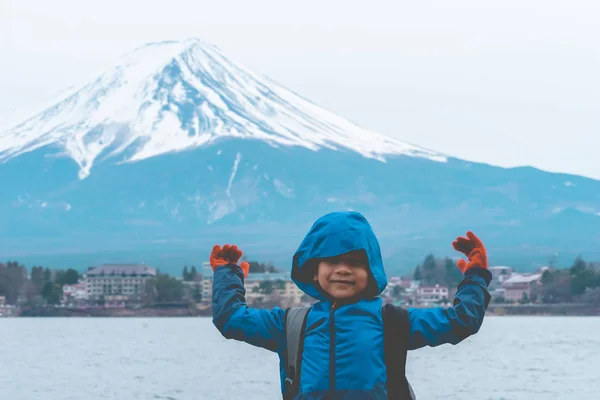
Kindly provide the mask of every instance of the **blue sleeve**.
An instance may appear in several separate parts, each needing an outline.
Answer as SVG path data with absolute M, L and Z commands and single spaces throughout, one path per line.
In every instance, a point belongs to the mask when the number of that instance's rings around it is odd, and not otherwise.
M 245 298 L 245 289 L 243 283 L 243 271 L 236 265 L 230 264 L 226 266 L 216 268 L 213 277 L 213 288 L 212 301 L 213 323 L 225 338 L 238 340 L 273 351 L 279 351 L 283 341 L 284 314 L 285 310 L 276 307 L 272 310 L 262 309 L 252 309 L 247 306 Z
M 419 309 L 413 308 L 409 309 L 410 330 L 408 346 L 409 351 L 426 346 L 436 346 L 447 343 L 456 344 L 478 332 L 483 322 L 485 312 L 490 300 L 490 295 L 487 289 L 492 276 L 489 270 L 481 268 L 472 268 L 467 271 L 463 280 L 459 285 L 452 308 L 439 308 Z

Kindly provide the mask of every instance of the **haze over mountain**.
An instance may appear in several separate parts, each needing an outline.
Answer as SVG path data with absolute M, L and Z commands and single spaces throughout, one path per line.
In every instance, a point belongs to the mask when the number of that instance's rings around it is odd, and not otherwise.
M 582 177 L 549 173 L 527 167 L 508 169 L 467 162 L 370 131 L 324 109 L 268 79 L 230 61 L 219 49 L 198 39 L 175 42 L 152 43 L 135 50 L 96 79 L 80 87 L 71 88 L 43 106 L 0 118 L 0 256 L 57 267 L 72 266 L 79 268 L 102 262 L 145 262 L 167 269 L 204 262 L 213 243 L 237 242 L 252 259 L 272 260 L 287 269 L 293 252 L 314 220 L 327 211 L 353 209 L 365 213 L 380 237 L 387 268 L 394 272 L 410 270 L 432 250 L 439 256 L 454 255 L 450 242 L 470 228 L 477 232 L 488 244 L 492 264 L 509 264 L 526 268 L 545 264 L 550 256 L 567 266 L 577 254 L 600 259 L 600 181 Z

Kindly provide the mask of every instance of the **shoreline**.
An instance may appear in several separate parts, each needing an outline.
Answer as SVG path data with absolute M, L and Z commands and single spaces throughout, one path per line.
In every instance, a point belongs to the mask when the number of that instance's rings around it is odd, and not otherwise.
M 490 304 L 485 315 L 502 316 L 600 316 L 600 306 L 596 305 L 573 303 L 567 303 L 563 304 L 528 304 L 522 305 L 494 304 Z
M 153 308 L 149 307 L 143 308 L 102 308 L 96 307 L 80 308 L 43 307 L 45 308 L 23 309 L 18 315 L 14 315 L 15 318 L 50 318 L 54 317 L 81 318 L 105 318 L 110 317 L 131 318 L 140 317 L 144 318 L 153 317 L 165 318 L 170 317 L 193 317 L 212 316 L 210 308 L 206 309 L 191 307 L 183 307 Z
M 5 316 L 9 318 L 63 317 L 76 318 L 104 318 L 108 317 L 131 318 L 140 317 L 144 318 L 155 317 L 163 318 L 174 317 L 212 317 L 212 311 L 210 306 L 202 307 L 191 305 L 192 306 L 169 307 L 119 308 L 102 308 L 98 307 L 76 308 L 49 307 L 29 308 L 20 309 L 17 315 Z M 525 305 L 503 304 L 490 304 L 486 312 L 486 316 L 600 316 L 600 306 L 584 304 L 529 304 Z

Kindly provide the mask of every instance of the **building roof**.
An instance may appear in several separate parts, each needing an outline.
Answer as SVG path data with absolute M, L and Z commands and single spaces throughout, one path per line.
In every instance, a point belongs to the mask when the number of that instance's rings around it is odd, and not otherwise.
M 542 274 L 537 273 L 535 274 L 512 274 L 509 279 L 505 280 L 504 283 L 508 285 L 515 284 L 531 283 L 540 279 L 542 275 Z
M 500 272 L 504 271 L 511 272 L 513 271 L 513 268 L 508 266 L 492 266 L 488 268 L 491 271 L 495 271 Z
M 490 266 L 489 269 L 513 269 L 512 267 L 508 266 L 503 266 L 499 265 L 497 266 Z
M 156 271 L 154 268 L 144 264 L 106 264 L 96 267 L 92 267 L 86 272 L 87 276 L 95 276 L 106 275 L 110 276 L 115 275 L 135 275 L 140 276 L 149 275 L 156 276 Z
M 444 285 L 441 285 L 437 284 L 433 286 L 419 286 L 418 290 L 419 289 L 421 290 L 425 289 L 428 290 L 435 289 L 448 290 L 448 287 Z
M 289 272 L 276 272 L 272 273 L 249 273 L 245 279 L 246 282 L 251 282 L 271 280 L 275 281 L 280 280 L 287 281 L 291 281 L 291 277 Z
M 398 282 L 394 282 L 393 281 L 392 286 L 395 285 L 400 286 L 404 288 L 410 288 L 418 285 L 418 281 L 408 280 L 401 280 Z

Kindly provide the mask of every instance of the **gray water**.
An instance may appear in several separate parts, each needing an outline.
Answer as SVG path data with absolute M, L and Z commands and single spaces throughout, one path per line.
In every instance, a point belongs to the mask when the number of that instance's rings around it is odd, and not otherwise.
M 6 318 L 0 321 L 0 400 L 101 400 L 158 399 L 181 400 L 210 399 L 279 399 L 278 360 L 274 353 L 222 338 L 207 318 L 153 319 L 52 318 L 46 319 Z M 408 363 L 408 376 L 420 400 L 433 399 L 525 399 L 529 400 L 554 399 L 600 399 L 600 318 L 556 317 L 487 317 L 479 334 L 456 346 L 445 345 L 411 352 Z

